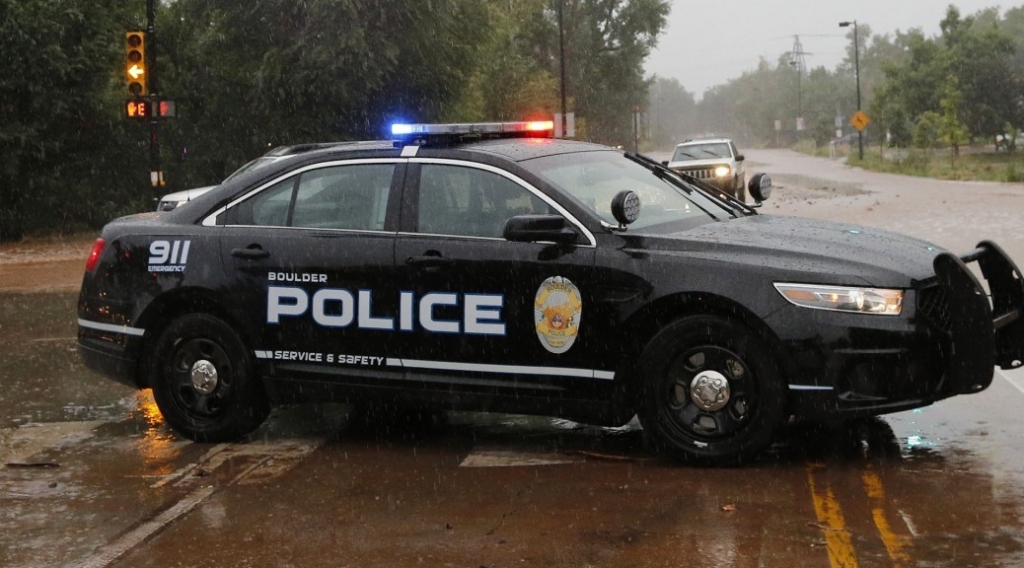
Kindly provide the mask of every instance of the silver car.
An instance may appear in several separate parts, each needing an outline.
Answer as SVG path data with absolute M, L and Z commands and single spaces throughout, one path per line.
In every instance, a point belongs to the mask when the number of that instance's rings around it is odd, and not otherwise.
M 277 161 L 284 157 L 331 146 L 336 143 L 313 143 L 299 145 L 281 146 L 273 149 L 264 155 L 248 162 L 236 170 L 222 181 L 226 182 L 248 172 L 262 168 Z M 169 211 L 196 198 L 217 186 L 211 185 L 166 194 L 158 200 L 156 211 Z
M 744 156 L 740 154 L 732 140 L 725 138 L 709 138 L 707 139 L 689 140 L 677 145 L 673 155 L 667 166 L 673 170 L 685 174 L 730 194 L 740 201 L 745 201 L 745 185 Z

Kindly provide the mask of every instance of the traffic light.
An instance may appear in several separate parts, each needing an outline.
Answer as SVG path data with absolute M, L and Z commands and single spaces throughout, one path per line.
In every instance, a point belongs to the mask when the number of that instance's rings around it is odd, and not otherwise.
M 149 101 L 143 100 L 130 99 L 126 101 L 125 112 L 127 118 L 136 119 L 147 119 L 153 117 L 152 107 Z
M 164 118 L 176 117 L 176 103 L 174 100 L 164 99 L 158 101 L 157 116 Z
M 126 33 L 126 51 L 125 74 L 129 92 L 136 97 L 140 97 L 148 95 L 145 47 L 145 33 L 141 31 L 131 31 Z

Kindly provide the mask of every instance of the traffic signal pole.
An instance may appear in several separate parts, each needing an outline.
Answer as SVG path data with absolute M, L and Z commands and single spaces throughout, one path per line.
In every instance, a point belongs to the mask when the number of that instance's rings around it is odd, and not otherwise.
M 146 32 L 149 48 L 146 52 L 147 62 L 148 83 L 150 91 L 150 104 L 152 109 L 156 109 L 159 104 L 158 89 L 155 77 L 156 46 L 155 35 L 155 0 L 147 0 L 147 25 Z M 154 112 L 150 118 L 150 142 L 149 146 L 150 160 L 150 179 L 152 187 L 159 187 L 164 185 L 163 175 L 160 169 L 159 137 L 158 126 L 159 122 L 158 113 Z

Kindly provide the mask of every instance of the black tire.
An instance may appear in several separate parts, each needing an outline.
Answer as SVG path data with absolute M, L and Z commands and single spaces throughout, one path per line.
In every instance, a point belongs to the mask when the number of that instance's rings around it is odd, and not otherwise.
M 734 195 L 736 199 L 742 202 L 746 202 L 746 193 L 745 178 L 745 174 L 737 177 L 736 182 L 734 186 Z
M 220 442 L 232 440 L 254 431 L 268 416 L 270 408 L 265 392 L 253 375 L 250 353 L 237 333 L 223 321 L 207 314 L 189 314 L 176 319 L 163 332 L 155 345 L 153 395 L 166 422 L 181 435 L 198 442 Z
M 649 342 L 641 357 L 640 370 L 643 383 L 642 411 L 644 427 L 651 430 L 646 436 L 655 449 L 684 461 L 709 465 L 732 465 L 751 459 L 768 446 L 785 417 L 785 394 L 778 366 L 765 345 L 745 326 L 716 316 L 698 315 L 679 319 L 666 326 Z M 705 394 L 705 399 L 693 393 L 697 389 Z

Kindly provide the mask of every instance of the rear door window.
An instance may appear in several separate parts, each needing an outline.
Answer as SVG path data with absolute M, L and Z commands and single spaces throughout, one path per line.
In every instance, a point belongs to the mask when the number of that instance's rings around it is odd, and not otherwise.
M 333 165 L 306 171 L 278 182 L 236 205 L 231 224 L 257 226 L 380 231 L 384 229 L 388 200 L 395 167 L 394 163 L 378 164 Z

